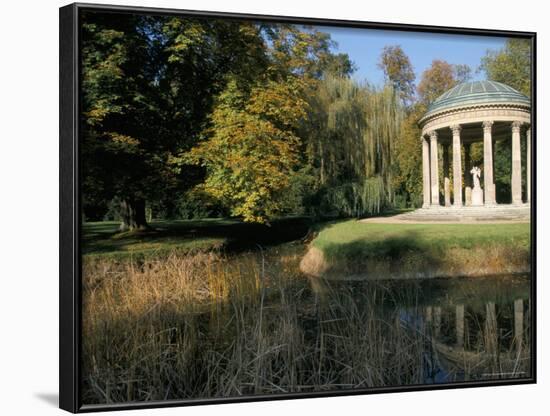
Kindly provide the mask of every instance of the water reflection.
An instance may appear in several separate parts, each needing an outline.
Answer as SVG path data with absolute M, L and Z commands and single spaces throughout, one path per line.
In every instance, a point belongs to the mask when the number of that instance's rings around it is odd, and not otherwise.
M 369 311 L 379 320 L 390 323 L 393 315 L 397 317 L 398 325 L 417 334 L 422 358 L 417 365 L 422 367 L 422 383 L 443 383 L 455 381 L 530 377 L 530 275 L 525 275 L 488 277 L 375 282 L 334 282 L 315 279 L 310 280 L 312 290 L 321 300 L 321 304 L 330 310 L 334 310 L 334 303 L 341 303 L 343 293 L 347 300 L 347 308 L 358 311 L 370 302 Z M 380 296 L 372 295 L 377 292 L 384 294 Z

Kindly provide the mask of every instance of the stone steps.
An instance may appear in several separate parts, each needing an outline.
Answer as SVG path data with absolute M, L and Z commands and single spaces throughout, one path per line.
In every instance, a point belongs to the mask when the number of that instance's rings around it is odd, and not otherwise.
M 480 222 L 503 221 L 528 221 L 529 217 L 469 217 L 452 217 L 454 216 L 436 218 L 438 217 L 421 216 L 411 218 L 400 218 L 401 221 L 420 222 Z
M 422 208 L 409 213 L 399 215 L 399 220 L 408 221 L 447 222 L 464 222 L 468 221 L 473 222 L 502 221 L 528 221 L 530 218 L 530 207 L 527 203 L 519 206 L 515 205 L 511 205 L 490 207 L 464 207 L 460 208 L 448 207 L 438 207 Z

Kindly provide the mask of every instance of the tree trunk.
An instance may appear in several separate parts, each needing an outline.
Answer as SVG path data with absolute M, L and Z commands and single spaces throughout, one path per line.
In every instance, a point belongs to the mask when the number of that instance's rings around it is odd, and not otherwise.
M 147 229 L 148 225 L 146 220 L 145 209 L 145 201 L 142 199 L 123 199 L 121 202 L 121 212 L 122 222 L 120 226 L 120 231 L 130 231 Z

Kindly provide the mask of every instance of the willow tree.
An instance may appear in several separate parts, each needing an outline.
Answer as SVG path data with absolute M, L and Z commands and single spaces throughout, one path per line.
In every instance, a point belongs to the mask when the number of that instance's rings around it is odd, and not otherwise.
M 366 84 L 362 85 L 352 80 L 330 76 L 319 82 L 316 92 L 310 99 L 310 109 L 307 128 L 308 144 L 308 152 L 311 164 L 317 168 L 319 189 L 324 190 L 326 202 L 341 214 L 357 216 L 376 213 L 393 200 L 392 177 L 392 146 L 399 133 L 404 113 L 398 94 L 390 87 L 378 89 Z

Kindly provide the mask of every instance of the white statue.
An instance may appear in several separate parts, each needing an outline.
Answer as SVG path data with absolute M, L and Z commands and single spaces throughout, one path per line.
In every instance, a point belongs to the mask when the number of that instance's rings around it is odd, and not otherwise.
M 470 173 L 472 174 L 473 178 L 474 185 L 474 189 L 476 188 L 480 188 L 480 180 L 481 170 L 479 167 L 475 166 L 471 169 Z
M 472 190 L 472 206 L 483 206 L 483 190 L 480 185 L 480 181 L 481 169 L 475 165 L 470 172 L 472 174 L 474 186 Z

